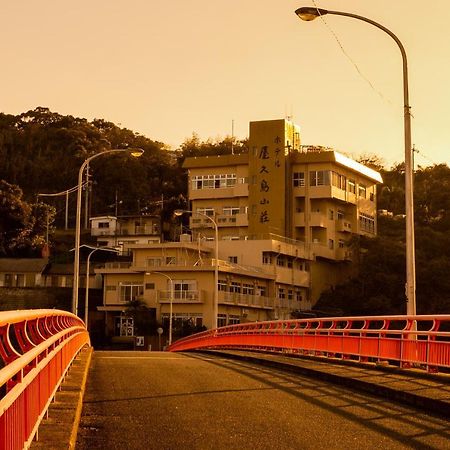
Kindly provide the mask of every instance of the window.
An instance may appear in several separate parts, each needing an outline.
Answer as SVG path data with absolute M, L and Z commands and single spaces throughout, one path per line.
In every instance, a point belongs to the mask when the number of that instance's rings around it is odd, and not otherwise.
M 293 290 L 289 289 L 288 292 L 288 300 L 293 300 Z
M 109 228 L 109 222 L 99 222 L 98 224 L 98 228 Z
M 238 257 L 236 256 L 229 256 L 228 259 L 229 262 L 232 263 L 237 264 L 238 262 Z
M 240 213 L 240 207 L 236 207 L 226 206 L 228 207 L 223 207 L 223 214 L 226 215 L 235 215 Z
M 143 295 L 144 286 L 141 284 L 130 282 L 125 282 L 120 284 L 120 301 L 125 302 L 135 301 L 138 297 Z
M 226 292 L 228 290 L 227 285 L 227 281 L 225 280 L 220 280 L 219 278 L 218 283 L 218 290 L 221 291 Z
M 345 212 L 342 210 L 337 210 L 337 219 L 339 220 L 343 220 L 345 217 Z
M 262 263 L 264 264 L 271 265 L 272 263 L 272 256 L 271 252 L 263 252 L 262 255 Z
M 302 292 L 300 291 L 296 291 L 295 296 L 296 294 L 296 301 L 301 302 L 303 299 Z
M 240 318 L 239 316 L 230 314 L 229 316 L 228 323 L 229 325 L 233 325 L 241 323 L 240 322 Z
M 341 239 L 340 240 L 339 238 L 338 243 L 339 248 L 344 248 L 345 246 L 345 241 Z
M 174 292 L 174 297 L 177 299 L 197 300 L 197 280 L 173 280 Z M 169 285 L 170 285 L 169 280 L 167 280 Z
M 242 288 L 242 293 L 248 295 L 254 295 L 254 286 L 251 284 L 249 284 L 243 283 Z
M 375 220 L 374 216 L 368 215 L 370 214 L 360 213 L 359 216 L 360 230 L 368 232 L 374 234 L 375 232 Z
M 310 174 L 310 186 L 315 186 L 330 185 L 330 172 L 328 171 L 311 171 Z
M 294 172 L 293 175 L 293 186 L 296 187 L 304 187 L 305 185 L 305 176 L 304 172 Z
M 5 274 L 4 277 L 4 286 L 7 287 L 24 287 L 25 285 L 25 275 L 23 274 Z
M 196 211 L 197 212 L 201 214 L 204 214 L 208 216 L 214 216 L 215 211 L 214 208 L 208 207 L 204 207 L 206 208 L 197 208 Z
M 330 209 L 329 210 L 329 220 L 334 220 L 334 210 Z
M 146 283 L 145 285 L 145 289 L 148 290 L 154 290 L 155 288 L 155 283 Z
M 356 194 L 356 185 L 355 180 L 348 179 L 348 191 L 351 193 Z
M 369 197 L 370 201 L 373 201 L 371 202 L 375 201 L 375 196 L 374 192 L 370 192 Z
M 284 257 L 280 256 L 279 255 L 276 259 L 276 262 L 277 266 L 284 267 L 286 266 L 286 261 Z
M 217 317 L 217 323 L 218 327 L 222 327 L 227 325 L 227 315 L 225 314 L 218 314 Z
M 192 177 L 192 190 L 205 189 L 217 189 L 222 188 L 233 187 L 236 183 L 237 179 L 236 174 L 220 174 L 215 175 L 200 175 Z
M 259 291 L 259 295 L 261 296 L 265 296 L 263 297 L 267 296 L 267 290 L 266 286 L 258 286 L 257 291 L 257 295 Z
M 345 190 L 346 188 L 346 177 L 337 173 L 333 171 L 332 174 L 332 185 L 342 190 Z
M 281 299 L 285 299 L 286 297 L 285 289 L 280 287 L 278 289 L 278 298 Z
M 175 265 L 176 263 L 176 257 L 174 256 L 170 256 L 165 258 L 166 265 Z
M 333 239 L 329 239 L 328 241 L 328 245 L 329 249 L 334 249 L 334 241 Z
M 162 258 L 158 258 L 152 257 L 146 259 L 147 267 L 158 267 L 162 265 Z
M 238 282 L 231 282 L 230 288 L 230 292 L 235 293 L 240 293 L 241 291 L 241 284 Z
M 358 189 L 358 193 L 359 197 L 366 198 L 366 187 L 365 185 L 359 184 Z

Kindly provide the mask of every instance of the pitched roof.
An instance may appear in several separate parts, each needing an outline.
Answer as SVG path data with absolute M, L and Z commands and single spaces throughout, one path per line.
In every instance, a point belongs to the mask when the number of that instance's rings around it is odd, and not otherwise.
M 48 263 L 48 258 L 0 258 L 0 272 L 7 273 L 40 273 L 44 270 Z

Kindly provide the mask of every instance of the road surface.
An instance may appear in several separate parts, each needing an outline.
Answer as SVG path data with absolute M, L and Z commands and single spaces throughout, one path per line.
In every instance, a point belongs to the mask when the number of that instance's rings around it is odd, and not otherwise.
M 444 420 L 391 402 L 312 379 L 259 366 L 250 363 L 201 354 L 185 354 L 154 352 L 95 352 L 90 371 L 76 449 L 272 449 L 386 449 L 427 448 L 450 449 L 450 423 Z

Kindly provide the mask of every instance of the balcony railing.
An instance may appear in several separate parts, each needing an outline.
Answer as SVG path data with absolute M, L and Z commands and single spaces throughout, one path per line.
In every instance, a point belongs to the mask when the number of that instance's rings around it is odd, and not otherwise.
M 270 297 L 248 294 L 219 291 L 219 303 L 253 307 L 266 308 L 273 308 L 274 301 Z
M 173 297 L 173 303 L 203 303 L 203 296 L 201 291 L 197 290 L 174 290 Z M 164 303 L 170 303 L 170 290 L 165 291 L 158 291 L 158 298 L 159 302 Z

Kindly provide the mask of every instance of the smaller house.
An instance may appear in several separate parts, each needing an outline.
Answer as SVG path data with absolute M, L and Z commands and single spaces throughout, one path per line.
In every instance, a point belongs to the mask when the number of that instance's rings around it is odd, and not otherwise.
M 161 220 L 159 216 L 153 215 L 132 215 L 128 216 L 100 216 L 91 218 L 91 236 L 96 237 L 98 246 L 103 246 L 121 249 L 123 254 L 128 252 L 129 246 L 133 244 L 153 244 L 161 242 Z
M 0 258 L 0 287 L 37 287 L 42 286 L 42 277 L 45 270 L 48 265 L 48 258 Z

